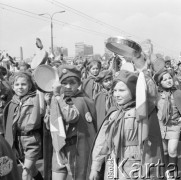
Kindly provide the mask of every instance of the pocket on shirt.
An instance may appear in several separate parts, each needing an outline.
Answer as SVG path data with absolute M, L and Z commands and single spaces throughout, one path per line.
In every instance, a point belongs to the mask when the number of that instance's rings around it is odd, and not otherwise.
M 27 115 L 32 114 L 33 106 L 29 108 L 28 108 L 25 113 Z
M 136 119 L 135 109 L 132 109 L 126 112 L 124 117 L 125 121 L 124 129 L 128 129 L 126 130 L 130 129 L 128 130 L 133 129 L 134 129 L 136 125 L 134 124 L 137 123 L 135 119 Z
M 135 123 L 138 123 L 135 121 L 135 117 L 128 117 L 130 118 L 125 118 L 125 127 L 124 125 L 125 128 L 123 129 L 135 129 Z

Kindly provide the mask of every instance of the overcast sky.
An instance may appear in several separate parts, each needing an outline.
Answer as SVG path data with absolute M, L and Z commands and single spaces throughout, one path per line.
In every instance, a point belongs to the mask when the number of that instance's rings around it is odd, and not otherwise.
M 10 55 L 19 57 L 20 53 L 19 47 L 22 46 L 24 58 L 32 56 L 36 51 L 35 41 L 37 36 L 41 39 L 44 45 L 45 49 L 49 49 L 51 43 L 50 38 L 50 19 L 47 14 L 43 17 L 35 14 L 47 13 L 51 14 L 55 12 L 65 10 L 66 13 L 56 14 L 53 19 L 58 20 L 53 22 L 54 45 L 67 47 L 69 51 L 69 56 L 75 56 L 75 42 L 83 42 L 94 46 L 94 53 L 98 53 L 103 54 L 104 50 L 104 41 L 110 36 L 126 36 L 138 42 L 141 42 L 148 38 L 152 40 L 155 52 L 159 52 L 171 56 L 178 58 L 181 50 L 181 0 L 0 0 L 0 50 L 6 50 Z M 31 13 L 24 12 L 26 11 L 31 12 Z M 84 15 L 80 13 L 81 11 Z

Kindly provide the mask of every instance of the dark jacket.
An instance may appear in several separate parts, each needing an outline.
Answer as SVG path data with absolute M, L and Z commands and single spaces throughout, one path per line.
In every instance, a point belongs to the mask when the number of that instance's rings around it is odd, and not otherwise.
M 97 114 L 97 125 L 98 131 L 107 113 L 110 108 L 111 107 L 112 107 L 114 103 L 113 101 L 113 97 L 111 93 L 105 90 L 103 90 L 95 96 L 95 100 L 94 100 L 95 102 Z
M 96 82 L 96 77 L 92 76 L 89 76 L 88 78 L 83 81 L 82 85 L 82 89 L 87 96 L 91 99 L 95 99 L 96 94 L 98 94 L 100 92 L 101 88 L 100 84 Z
M 19 175 L 17 166 L 16 161 L 16 160 L 13 153 L 11 148 L 2 135 L 0 135 L 0 164 L 1 162 L 0 171 L 0 179 L 3 180 L 19 180 L 21 179 Z
M 58 103 L 61 110 L 66 131 L 66 137 L 65 142 L 66 142 L 65 146 L 58 152 L 62 155 L 60 160 L 64 165 L 68 166 L 72 174 L 74 180 L 86 180 L 86 175 L 88 174 L 87 170 L 89 157 L 91 148 L 97 131 L 96 112 L 95 106 L 93 100 L 92 100 L 85 96 L 85 94 L 81 92 L 78 92 L 75 96 L 67 98 L 64 98 L 60 100 L 56 101 L 52 101 L 51 106 L 51 108 L 55 109 L 55 110 L 50 109 L 50 121 L 53 120 L 53 116 L 57 114 L 56 109 L 52 108 L 56 106 L 53 103 L 57 104 Z M 65 113 L 63 113 L 64 109 L 64 107 L 68 105 L 75 110 L 75 107 L 78 112 L 78 118 L 75 118 L 71 120 L 70 119 L 66 119 Z M 69 151 L 69 147 L 68 142 L 74 139 L 75 139 L 76 136 L 76 142 L 72 147 Z M 67 155 L 67 151 L 69 152 Z

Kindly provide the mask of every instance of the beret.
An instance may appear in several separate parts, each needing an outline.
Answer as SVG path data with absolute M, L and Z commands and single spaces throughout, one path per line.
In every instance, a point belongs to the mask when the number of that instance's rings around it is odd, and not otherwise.
M 179 61 L 177 65 L 178 67 L 181 63 L 181 61 Z
M 172 59 L 168 56 L 165 56 L 165 62 L 170 62 L 171 60 Z
M 162 69 L 155 73 L 153 77 L 154 81 L 158 84 L 160 82 L 161 78 L 164 74 L 169 73 L 170 75 L 170 73 L 167 69 L 163 68 Z
M 131 93 L 133 98 L 135 98 L 136 94 L 136 86 L 138 77 L 135 73 L 125 70 L 121 70 L 118 72 L 116 72 L 115 76 L 114 81 L 118 81 L 119 80 L 125 83 L 128 87 Z
M 77 66 L 71 65 L 60 65 L 58 69 L 58 74 L 60 82 L 62 82 L 65 78 L 70 77 L 78 77 L 76 78 L 81 79 L 81 71 L 80 71 L 75 67 Z
M 112 77 L 113 75 L 112 71 L 108 70 L 104 70 L 100 72 L 96 79 L 96 82 L 100 82 L 104 80 L 104 79 L 108 77 Z

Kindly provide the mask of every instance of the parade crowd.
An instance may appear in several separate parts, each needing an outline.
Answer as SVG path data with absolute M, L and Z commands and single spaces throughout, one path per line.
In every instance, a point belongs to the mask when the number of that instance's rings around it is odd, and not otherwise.
M 178 149 L 180 137 L 181 121 L 181 62 L 178 63 L 176 69 L 172 63 L 171 58 L 165 58 L 156 54 L 153 62 L 142 50 L 134 56 L 130 57 L 121 57 L 116 54 L 110 58 L 106 64 L 99 58 L 93 56 L 89 59 L 80 57 L 75 59 L 71 64 L 66 64 L 66 61 L 58 60 L 48 60 L 43 63 L 50 67 L 58 74 L 58 80 L 52 84 L 52 92 L 45 92 L 39 87 L 34 78 L 34 73 L 36 69 L 32 69 L 31 65 L 23 61 L 17 63 L 10 60 L 8 66 L 3 64 L 3 58 L 1 59 L 0 74 L 0 179 L 14 180 L 43 180 L 65 180 L 69 177 L 74 180 L 143 179 L 176 179 L 178 175 Z M 42 173 L 37 169 L 36 162 L 43 159 L 44 165 L 44 169 Z M 159 162 L 164 165 L 157 172 L 156 168 Z M 22 167 L 21 175 L 18 171 L 18 166 Z

